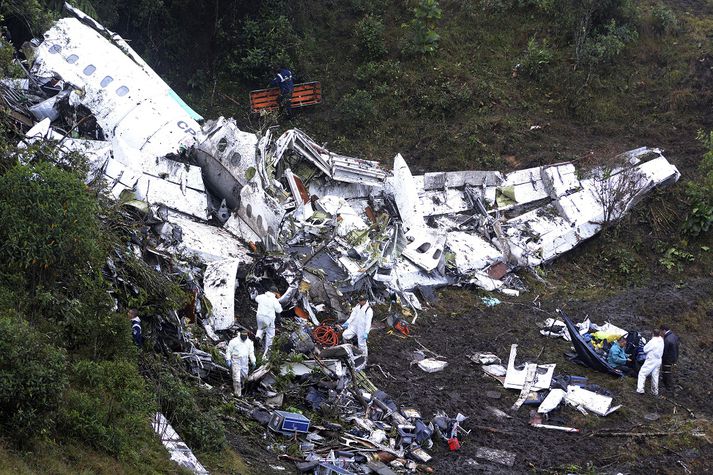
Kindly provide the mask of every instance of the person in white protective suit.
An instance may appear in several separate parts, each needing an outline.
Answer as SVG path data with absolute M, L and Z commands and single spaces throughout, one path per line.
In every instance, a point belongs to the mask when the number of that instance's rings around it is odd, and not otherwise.
M 373 316 L 373 311 L 366 297 L 362 295 L 359 298 L 358 304 L 353 309 L 349 318 L 342 326 L 345 330 L 342 335 L 344 341 L 357 337 L 358 347 L 366 358 L 368 354 L 367 342 Z
M 255 365 L 256 361 L 253 342 L 248 337 L 247 332 L 242 331 L 239 335 L 231 340 L 228 345 L 226 351 L 226 364 L 231 370 L 234 394 L 237 396 L 242 396 L 242 382 L 247 379 L 250 367 Z
M 646 358 L 638 374 L 637 393 L 643 394 L 647 376 L 651 375 L 651 391 L 653 395 L 658 395 L 658 390 L 659 374 L 662 362 L 662 358 L 664 349 L 664 340 L 660 335 L 658 330 L 655 329 L 651 340 L 645 345 L 643 350 L 646 356 Z
M 271 286 L 269 291 L 259 295 L 255 299 L 258 305 L 256 316 L 257 322 L 257 328 L 256 337 L 259 341 L 264 336 L 264 346 L 263 359 L 270 350 L 275 334 L 275 325 L 276 315 L 283 311 L 282 307 L 277 298 L 279 294 L 276 286 Z

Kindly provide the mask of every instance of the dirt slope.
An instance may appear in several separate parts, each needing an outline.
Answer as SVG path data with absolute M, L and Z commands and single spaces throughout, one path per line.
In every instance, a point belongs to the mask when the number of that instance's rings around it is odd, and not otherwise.
M 449 452 L 443 442 L 437 442 L 431 451 L 437 473 L 529 473 L 541 471 L 552 473 L 683 473 L 679 460 L 696 474 L 712 471 L 713 447 L 704 439 L 691 436 L 692 427 L 710 427 L 704 420 L 711 417 L 710 395 L 713 389 L 710 351 L 713 336 L 703 331 L 710 323 L 713 312 L 712 300 L 713 278 L 701 278 L 679 285 L 672 282 L 653 283 L 644 287 L 620 291 L 608 297 L 595 300 L 542 296 L 539 309 L 531 304 L 537 293 L 527 293 L 518 298 L 502 297 L 503 303 L 493 308 L 486 308 L 474 293 L 464 290 L 446 290 L 428 314 L 420 316 L 410 339 L 403 339 L 376 330 L 372 332 L 368 375 L 376 385 L 386 391 L 400 404 L 417 406 L 427 418 L 440 408 L 452 416 L 459 412 L 471 417 L 465 426 L 473 429 L 459 452 Z M 667 320 L 680 335 L 683 343 L 678 375 L 679 390 L 674 400 L 694 412 L 696 420 L 685 410 L 666 401 L 636 394 L 634 378 L 616 379 L 571 363 L 561 354 L 569 348 L 565 341 L 543 338 L 534 325 L 559 306 L 578 320 L 588 315 L 596 322 L 608 321 L 628 329 L 645 329 Z M 519 345 L 518 362 L 531 361 L 542 351 L 540 362 L 557 364 L 556 372 L 584 376 L 615 393 L 615 403 L 625 407 L 604 419 L 595 415 L 583 416 L 570 407 L 554 415 L 550 423 L 581 428 L 582 434 L 570 434 L 531 428 L 527 425 L 529 409 L 525 405 L 510 419 L 499 419 L 487 410 L 488 405 L 508 412 L 518 392 L 504 389 L 499 382 L 485 376 L 480 368 L 465 357 L 476 351 L 493 351 L 505 360 L 512 342 Z M 414 351 L 420 348 L 415 339 L 446 358 L 450 365 L 441 373 L 427 374 L 409 362 Z M 477 448 L 482 446 L 510 451 L 517 455 L 513 469 L 473 463 Z M 607 428 L 646 432 L 684 432 L 678 436 L 638 438 L 596 436 L 596 431 Z M 642 416 L 655 412 L 662 417 L 650 423 Z M 495 400 L 486 396 L 486 391 L 497 391 L 501 397 Z M 475 426 L 489 427 L 501 432 L 488 432 Z

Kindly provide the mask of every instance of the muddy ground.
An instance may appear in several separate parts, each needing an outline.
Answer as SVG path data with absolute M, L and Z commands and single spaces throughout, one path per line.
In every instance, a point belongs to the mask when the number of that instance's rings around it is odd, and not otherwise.
M 449 290 L 440 293 L 440 299 L 427 314 L 420 317 L 409 339 L 403 339 L 374 330 L 370 339 L 370 366 L 367 371 L 372 381 L 401 404 L 417 406 L 427 418 L 440 409 L 452 416 L 460 412 L 470 417 L 464 427 L 473 429 L 458 452 L 450 452 L 441 441 L 434 444 L 432 465 L 438 473 L 702 473 L 713 471 L 713 447 L 709 440 L 691 435 L 695 428 L 711 429 L 707 421 L 713 411 L 710 399 L 713 388 L 710 350 L 713 336 L 700 333 L 713 322 L 713 278 L 701 278 L 682 284 L 663 282 L 618 292 L 597 300 L 558 297 L 554 300 L 539 297 L 540 306 L 532 305 L 535 294 L 531 292 L 516 298 L 500 298 L 504 303 L 487 309 L 473 291 Z M 649 395 L 641 396 L 635 393 L 635 379 L 611 377 L 569 362 L 562 354 L 570 347 L 564 340 L 543 338 L 535 324 L 549 316 L 559 306 L 578 321 L 589 315 L 593 322 L 609 321 L 626 329 L 647 329 L 666 320 L 680 334 L 683 343 L 676 382 L 681 386 L 675 396 L 675 402 L 693 411 L 695 418 L 684 408 Z M 495 352 L 506 362 L 512 343 L 518 343 L 518 361 L 534 360 L 541 351 L 540 363 L 557 363 L 556 373 L 586 376 L 589 380 L 613 391 L 615 404 L 623 404 L 623 408 L 607 417 L 584 416 L 571 408 L 565 408 L 552 415 L 550 423 L 581 428 L 579 435 L 532 428 L 528 425 L 529 409 L 525 405 L 509 419 L 500 419 L 487 410 L 488 405 L 507 412 L 517 398 L 517 391 L 504 389 L 500 383 L 484 374 L 479 366 L 469 361 L 466 356 L 477 351 Z M 413 352 L 420 348 L 417 341 L 447 359 L 449 365 L 443 372 L 430 374 L 409 363 Z M 515 452 L 517 460 L 512 468 L 490 465 L 474 457 L 479 446 Z M 670 432 L 676 435 L 643 437 L 621 436 L 601 436 L 601 431 L 614 428 L 622 432 Z M 658 421 L 650 422 L 643 416 L 650 413 L 660 414 Z M 496 391 L 501 398 L 493 399 L 486 396 L 486 391 Z
M 365 372 L 375 385 L 386 392 L 400 405 L 417 407 L 428 420 L 439 409 L 454 417 L 459 411 L 470 418 L 463 425 L 472 432 L 463 439 L 460 451 L 450 452 L 444 442 L 435 439 L 430 466 L 439 474 L 498 473 L 594 473 L 598 474 L 713 473 L 713 433 L 711 396 L 713 392 L 713 333 L 709 329 L 713 319 L 713 277 L 703 277 L 683 283 L 663 281 L 621 290 L 612 289 L 596 298 L 574 296 L 560 285 L 546 286 L 530 282 L 531 290 L 518 297 L 488 294 L 476 289 L 444 289 L 438 293 L 439 299 L 420 315 L 408 338 L 387 333 L 380 319 L 386 317 L 386 309 L 378 308 L 370 338 L 370 363 Z M 596 323 L 607 321 L 627 329 L 640 329 L 647 333 L 652 326 L 668 321 L 681 338 L 682 344 L 677 376 L 678 392 L 668 400 L 635 394 L 635 378 L 615 378 L 572 363 L 563 356 L 570 344 L 561 339 L 549 339 L 540 335 L 536 323 L 552 315 L 556 308 L 562 308 L 578 322 L 588 316 Z M 586 416 L 569 407 L 554 412 L 548 423 L 580 428 L 582 433 L 572 434 L 533 428 L 528 425 L 530 408 L 526 405 L 512 415 L 513 419 L 500 419 L 488 410 L 489 406 L 508 412 L 518 395 L 517 391 L 504 389 L 498 381 L 484 375 L 480 367 L 466 357 L 477 351 L 495 352 L 506 362 L 512 343 L 519 344 L 517 362 L 532 361 L 540 354 L 539 363 L 557 363 L 556 373 L 585 376 L 614 393 L 614 404 L 623 404 L 622 408 L 608 417 Z M 254 473 L 296 473 L 290 461 L 278 460 L 278 454 L 289 450 L 290 441 L 278 438 L 245 420 L 231 442 Z M 418 342 L 450 362 L 443 372 L 427 374 L 411 363 L 414 351 L 422 348 Z M 494 448 L 516 453 L 514 467 L 491 464 L 475 457 L 478 447 Z M 484 295 L 496 295 L 503 303 L 489 309 L 480 301 Z M 613 430 L 631 433 L 659 433 L 642 437 L 628 435 L 608 436 L 602 433 Z M 654 413 L 660 417 L 651 423 L 645 416 Z M 488 397 L 487 392 L 497 392 L 498 398 Z M 300 401 L 289 401 L 299 407 Z

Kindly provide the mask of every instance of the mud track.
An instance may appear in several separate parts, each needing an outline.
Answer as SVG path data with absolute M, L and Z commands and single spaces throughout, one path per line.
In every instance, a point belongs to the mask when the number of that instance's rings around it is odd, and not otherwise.
M 651 284 L 646 287 L 626 290 L 596 301 L 549 297 L 540 299 L 539 309 L 532 305 L 533 293 L 527 293 L 517 298 L 502 297 L 503 303 L 487 309 L 471 290 L 445 290 L 432 309 L 420 316 L 409 338 L 401 338 L 374 329 L 370 338 L 370 366 L 366 373 L 376 385 L 387 392 L 401 405 L 412 405 L 420 409 L 424 418 L 430 418 L 439 408 L 453 417 L 458 411 L 470 417 L 465 426 L 474 430 L 462 442 L 461 451 L 449 452 L 444 442 L 434 440 L 432 465 L 438 473 L 685 473 L 682 463 L 694 473 L 713 473 L 713 446 L 703 438 L 691 436 L 692 427 L 707 426 L 713 410 L 710 400 L 713 389 L 711 359 L 713 307 L 713 278 L 690 280 L 685 286 L 669 282 Z M 665 321 L 670 323 L 682 339 L 682 354 L 678 366 L 676 402 L 694 411 L 695 419 L 685 410 L 666 401 L 636 394 L 634 378 L 614 378 L 571 363 L 563 357 L 569 343 L 559 339 L 549 339 L 540 335 L 535 323 L 542 320 L 559 306 L 579 321 L 589 314 L 593 322 L 609 321 L 624 328 L 646 330 Z M 571 408 L 562 409 L 553 416 L 549 423 L 578 427 L 583 433 L 571 434 L 532 428 L 528 425 L 529 407 L 524 406 L 509 419 L 499 419 L 486 408 L 490 406 L 507 412 L 517 397 L 517 391 L 504 389 L 500 383 L 484 375 L 479 366 L 469 361 L 466 355 L 479 351 L 495 352 L 506 362 L 511 343 L 519 344 L 517 362 L 533 361 L 542 350 L 539 363 L 557 363 L 556 373 L 587 376 L 590 381 L 610 389 L 615 395 L 614 403 L 625 405 L 621 410 L 605 418 L 591 414 L 585 417 Z M 428 374 L 410 363 L 414 351 L 421 348 L 415 340 L 448 359 L 449 365 L 443 372 Z M 495 466 L 474 458 L 479 446 L 511 451 L 517 455 L 514 467 Z M 658 437 L 604 437 L 594 434 L 603 429 L 644 432 L 685 432 L 681 435 Z M 662 417 L 650 423 L 643 416 L 655 412 Z M 499 392 L 500 399 L 486 397 L 487 390 Z M 500 432 L 491 432 L 475 426 L 491 428 Z

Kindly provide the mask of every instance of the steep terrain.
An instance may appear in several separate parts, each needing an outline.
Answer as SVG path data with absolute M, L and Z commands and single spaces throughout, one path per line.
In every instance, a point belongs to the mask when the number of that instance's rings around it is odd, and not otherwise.
M 389 165 L 397 151 L 405 155 L 415 171 L 487 169 L 507 170 L 566 160 L 595 164 L 609 155 L 643 145 L 661 147 L 683 175 L 680 183 L 644 201 L 625 221 L 531 276 L 522 272 L 530 291 L 490 309 L 481 305 L 481 293 L 469 288 L 443 290 L 412 328 L 412 339 L 399 339 L 376 328 L 370 341 L 372 360 L 366 374 L 401 404 L 414 404 L 428 418 L 437 410 L 469 415 L 473 430 L 457 453 L 437 443 L 433 453 L 437 473 L 500 472 L 498 467 L 478 467 L 469 461 L 479 445 L 516 452 L 515 473 L 590 473 L 707 473 L 711 458 L 711 319 L 713 315 L 713 234 L 683 232 L 696 202 L 687 191 L 690 182 L 705 183 L 701 159 L 708 148 L 695 137 L 713 128 L 713 1 L 465 0 L 420 1 L 328 0 L 243 2 L 214 0 L 205 2 L 155 0 L 82 0 L 75 3 L 127 38 L 183 98 L 206 117 L 233 116 L 244 130 L 299 127 L 334 150 Z M 0 473 L 174 473 L 175 469 L 143 421 L 156 407 L 168 412 L 203 463 L 214 473 L 284 473 L 269 465 L 292 466 L 276 459 L 281 449 L 269 450 L 262 428 L 238 415 L 222 387 L 213 390 L 197 385 L 176 365 L 156 355 L 137 355 L 125 333 L 124 316 L 114 313 L 104 294 L 108 286 L 97 273 L 107 255 L 132 237 L 132 223 L 96 197 L 59 211 L 53 202 L 72 203 L 83 188 L 77 175 L 58 175 L 51 195 L 20 195 L 13 180 L 37 170 L 18 165 L 13 129 L 3 121 L 1 174 L 4 205 L 4 247 L 0 247 L 0 325 L 10 366 L 25 369 L 2 381 L 42 375 L 45 386 L 23 396 L 46 402 L 37 425 L 1 419 Z M 683 337 L 677 404 L 635 395 L 632 379 L 615 380 L 565 361 L 566 343 L 541 337 L 534 325 L 558 307 L 575 316 L 641 330 L 666 321 Z M 565 409 L 557 422 L 582 428 L 582 435 L 548 432 L 528 427 L 525 407 L 511 420 L 494 419 L 487 406 L 505 410 L 516 399 L 465 357 L 474 351 L 493 351 L 506 358 L 511 343 L 519 343 L 521 357 L 556 363 L 563 372 L 585 375 L 613 392 L 624 408 L 604 420 Z M 265 86 L 278 62 L 293 66 L 301 80 L 321 80 L 325 103 L 298 112 L 291 123 L 276 115 L 258 116 L 248 113 L 247 92 Z M 152 310 L 183 307 L 185 297 L 173 283 L 151 277 L 151 269 L 129 260 L 120 271 L 142 285 L 138 291 L 127 286 L 114 296 L 124 305 L 137 305 Z M 0 11 L 15 43 L 40 35 L 60 1 L 19 0 L 0 4 Z M 420 347 L 413 339 L 447 358 L 450 366 L 442 373 L 426 374 L 410 364 L 412 351 Z M 640 437 L 600 435 L 614 429 L 672 434 Z M 46 166 L 53 154 L 40 150 L 32 152 L 29 167 Z M 65 247 L 39 237 L 59 222 L 68 233 L 54 235 Z M 91 254 L 93 269 L 75 269 L 71 263 Z M 3 75 L 17 73 L 7 66 L 9 48 L 0 49 Z M 48 358 L 61 362 L 62 371 L 41 372 Z M 52 248 L 51 262 L 34 259 L 43 245 Z M 2 397 L 17 394 L 14 385 L 4 385 Z M 662 417 L 651 423 L 643 416 L 654 411 Z M 14 330 L 17 321 L 29 321 L 28 329 Z M 418 31 L 433 32 L 440 38 L 418 36 Z M 498 391 L 500 399 L 488 399 L 486 391 Z M 101 222 L 86 218 L 99 213 Z

